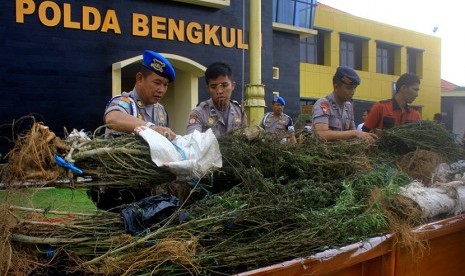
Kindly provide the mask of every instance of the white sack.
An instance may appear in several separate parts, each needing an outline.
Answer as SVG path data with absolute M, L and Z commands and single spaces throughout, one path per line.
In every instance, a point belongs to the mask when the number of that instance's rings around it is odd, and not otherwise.
M 464 181 L 456 180 L 455 181 L 451 181 L 446 183 L 435 183 L 434 186 L 447 187 L 450 189 L 452 188 L 456 190 L 457 194 L 456 206 L 454 208 L 451 212 L 452 214 L 457 215 L 465 211 L 465 185 Z
M 193 178 L 201 178 L 212 169 L 218 168 L 222 168 L 222 158 L 217 139 L 210 129 L 203 133 L 196 131 L 190 134 L 183 136 L 178 136 L 171 142 L 162 135 L 152 129 L 148 128 L 139 132 L 139 134 L 149 144 L 152 161 L 159 167 L 166 167 L 181 180 L 189 180 Z
M 453 163 L 449 165 L 446 163 L 442 163 L 438 165 L 432 173 L 433 181 L 446 182 L 450 180 L 465 180 L 465 173 L 462 174 L 459 172 L 465 168 L 465 160 L 460 160 L 458 161 Z
M 458 197 L 457 192 L 454 188 L 442 187 L 427 187 L 419 182 L 415 181 L 410 184 L 406 186 L 401 188 L 400 194 L 409 198 L 415 201 L 420 207 L 424 216 L 429 219 L 441 214 L 449 214 L 455 212 L 456 206 L 458 202 L 457 199 Z

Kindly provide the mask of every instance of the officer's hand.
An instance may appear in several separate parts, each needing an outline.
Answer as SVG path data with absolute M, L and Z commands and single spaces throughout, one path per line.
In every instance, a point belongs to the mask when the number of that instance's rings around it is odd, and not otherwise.
M 376 134 L 367 132 L 359 131 L 357 131 L 357 137 L 365 141 L 370 145 L 372 145 L 377 138 L 378 140 L 378 136 Z
M 165 137 L 171 141 L 172 140 L 176 137 L 176 135 L 170 128 L 161 126 L 151 126 L 151 128 L 161 134 Z

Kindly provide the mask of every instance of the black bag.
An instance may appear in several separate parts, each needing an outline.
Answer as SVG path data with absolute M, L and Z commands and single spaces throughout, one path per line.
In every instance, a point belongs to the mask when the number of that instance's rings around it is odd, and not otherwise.
M 92 188 L 87 190 L 87 194 L 94 203 L 98 209 L 106 210 L 111 212 L 120 213 L 121 210 L 125 205 L 130 204 L 143 199 L 152 195 L 151 188 L 125 188 L 127 189 L 102 187 L 100 188 Z
M 151 196 L 134 203 L 120 211 L 124 224 L 126 233 L 133 235 L 137 235 L 154 224 L 165 220 L 179 208 L 179 202 L 178 198 L 172 195 L 163 194 Z

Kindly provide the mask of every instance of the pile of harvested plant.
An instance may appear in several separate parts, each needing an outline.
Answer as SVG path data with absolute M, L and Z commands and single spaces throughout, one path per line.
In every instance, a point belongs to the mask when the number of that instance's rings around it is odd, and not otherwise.
M 91 214 L 39 210 L 10 205 L 6 199 L 3 203 L 1 242 L 2 272 L 50 272 L 57 268 L 68 273 L 107 275 L 136 275 L 231 274 L 264 266 L 299 257 L 305 257 L 329 248 L 335 248 L 385 233 L 398 232 L 400 241 L 407 246 L 421 248 L 421 244 L 410 229 L 425 222 L 418 207 L 413 201 L 398 195 L 399 189 L 413 180 L 395 161 L 419 149 L 430 151 L 449 161 L 464 159 L 463 148 L 435 124 L 425 123 L 419 125 L 407 125 L 397 129 L 382 131 L 376 145 L 370 146 L 360 141 L 321 143 L 309 138 L 294 146 L 273 143 L 262 137 L 249 140 L 240 135 L 227 135 L 218 141 L 223 157 L 223 167 L 192 183 L 191 195 L 200 190 L 206 194 L 202 199 L 183 204 L 168 218 L 151 226 L 137 236 L 127 235 L 119 214 L 101 211 Z M 90 187 L 101 185 L 112 187 L 133 187 L 147 184 L 160 185 L 173 180 L 173 175 L 151 164 L 147 145 L 137 137 L 126 136 L 111 140 L 93 139 L 70 145 L 71 150 L 61 154 L 68 157 L 93 181 L 79 182 L 67 173 L 60 175 L 69 181 L 45 182 L 48 186 Z M 5 186 L 12 189 L 11 183 L 27 180 L 4 178 Z M 9 166 L 8 171 L 22 169 Z M 394 134 L 397 144 L 390 143 Z M 49 144 L 51 152 L 56 152 L 53 145 Z M 21 259 L 16 258 L 17 254 L 23 254 Z M 441 141 L 448 146 L 438 146 Z M 54 213 L 56 218 L 47 216 Z

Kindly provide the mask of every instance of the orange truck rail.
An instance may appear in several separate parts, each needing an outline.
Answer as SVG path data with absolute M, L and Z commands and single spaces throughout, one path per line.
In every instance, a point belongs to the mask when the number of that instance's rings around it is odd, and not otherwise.
M 377 275 L 388 276 L 434 276 L 443 275 L 452 276 L 465 275 L 465 213 L 450 218 L 423 225 L 414 230 L 418 233 L 421 239 L 427 241 L 427 249 L 422 253 L 415 254 L 396 244 L 395 234 L 372 238 L 367 241 L 353 244 L 339 249 L 332 249 L 304 258 L 300 258 L 274 265 L 242 273 L 238 276 L 276 276 L 309 275 L 340 276 L 373 276 Z

